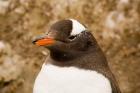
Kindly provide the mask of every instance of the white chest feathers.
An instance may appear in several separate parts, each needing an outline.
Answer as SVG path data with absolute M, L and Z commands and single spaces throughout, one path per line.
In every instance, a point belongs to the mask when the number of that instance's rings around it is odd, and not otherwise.
M 39 74 L 36 79 L 34 86 L 34 92 L 32 93 L 112 93 L 111 86 L 109 80 L 101 74 L 96 72 L 97 71 L 84 70 L 73 67 L 59 67 L 52 65 L 49 64 L 47 65 L 44 64 Z

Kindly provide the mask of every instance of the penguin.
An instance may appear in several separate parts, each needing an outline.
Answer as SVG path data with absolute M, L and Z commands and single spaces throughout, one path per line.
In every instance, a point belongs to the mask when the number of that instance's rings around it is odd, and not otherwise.
M 44 35 L 33 40 L 33 43 L 38 46 L 42 46 L 48 49 L 49 50 L 49 54 L 46 59 L 42 66 L 41 70 L 38 75 L 36 79 L 34 84 L 33 93 L 121 93 L 117 82 L 115 78 L 108 65 L 107 59 L 106 58 L 104 54 L 93 35 L 91 33 L 85 26 L 78 21 L 74 19 L 64 19 L 66 20 L 62 20 L 58 21 L 52 25 L 45 35 Z

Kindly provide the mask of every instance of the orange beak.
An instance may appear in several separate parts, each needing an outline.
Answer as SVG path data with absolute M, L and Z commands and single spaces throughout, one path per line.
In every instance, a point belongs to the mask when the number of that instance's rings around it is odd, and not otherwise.
M 34 44 L 40 46 L 51 45 L 55 43 L 55 40 L 51 38 L 43 38 L 33 41 Z

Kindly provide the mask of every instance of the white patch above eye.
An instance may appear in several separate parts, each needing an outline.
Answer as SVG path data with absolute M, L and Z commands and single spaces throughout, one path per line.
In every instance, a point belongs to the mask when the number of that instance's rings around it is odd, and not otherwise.
M 76 20 L 72 19 L 70 19 L 72 22 L 72 28 L 71 35 L 76 35 L 80 33 L 85 30 L 87 29 L 80 23 Z

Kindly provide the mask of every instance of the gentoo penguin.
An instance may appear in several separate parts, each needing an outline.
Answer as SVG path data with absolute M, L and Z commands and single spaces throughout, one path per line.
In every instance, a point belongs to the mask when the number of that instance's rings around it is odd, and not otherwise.
M 62 20 L 55 23 L 51 26 L 47 33 L 41 37 L 38 38 L 33 41 L 34 44 L 39 46 L 43 46 L 49 50 L 50 51 L 49 55 L 43 65 L 41 70 L 38 75 L 35 81 L 33 92 L 34 93 L 121 93 L 117 83 L 113 75 L 108 66 L 108 65 L 107 61 L 101 49 L 93 36 L 84 25 L 83 25 L 76 20 L 72 19 L 67 19 L 69 20 Z

